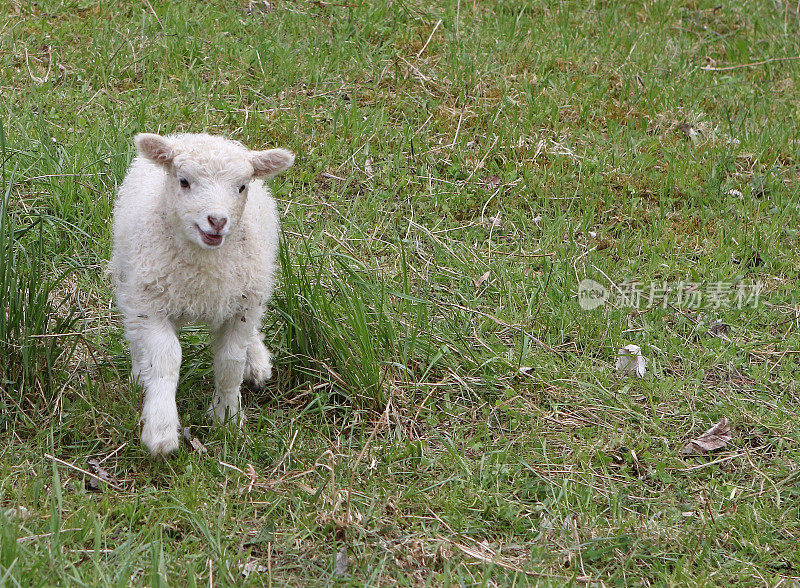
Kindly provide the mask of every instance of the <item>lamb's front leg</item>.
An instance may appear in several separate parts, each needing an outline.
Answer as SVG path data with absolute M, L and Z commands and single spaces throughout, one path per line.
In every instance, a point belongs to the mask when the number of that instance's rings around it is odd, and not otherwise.
M 178 449 L 180 424 L 175 399 L 181 360 L 181 349 L 175 328 L 168 320 L 141 320 L 137 320 L 126 325 L 126 335 L 130 342 L 132 360 L 133 376 L 143 386 L 144 394 L 141 419 L 142 426 L 141 439 L 153 457 L 164 457 Z
M 222 324 L 219 328 L 212 331 L 212 344 L 214 352 L 214 362 L 215 392 L 209 414 L 218 423 L 233 421 L 241 426 L 243 422 L 243 414 L 240 407 L 241 395 L 240 390 L 244 375 L 247 351 L 252 329 L 244 316 L 238 315 Z

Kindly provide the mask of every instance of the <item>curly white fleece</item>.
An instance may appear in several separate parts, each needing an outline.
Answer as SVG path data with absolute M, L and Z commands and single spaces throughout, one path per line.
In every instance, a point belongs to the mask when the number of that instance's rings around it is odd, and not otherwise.
M 181 354 L 176 332 L 186 322 L 208 323 L 213 345 L 216 389 L 211 414 L 219 421 L 234 417 L 241 422 L 239 389 L 244 376 L 260 383 L 271 376 L 271 355 L 264 346 L 260 330 L 264 307 L 274 290 L 279 237 L 279 219 L 275 202 L 261 178 L 277 174 L 292 165 L 295 156 L 282 149 L 252 152 L 237 142 L 205 134 L 158 135 L 144 134 L 135 137 L 139 156 L 135 158 L 119 190 L 114 211 L 114 244 L 112 265 L 117 301 L 131 348 L 133 375 L 143 385 L 142 440 L 154 456 L 164 456 L 178 448 L 179 425 L 175 398 Z

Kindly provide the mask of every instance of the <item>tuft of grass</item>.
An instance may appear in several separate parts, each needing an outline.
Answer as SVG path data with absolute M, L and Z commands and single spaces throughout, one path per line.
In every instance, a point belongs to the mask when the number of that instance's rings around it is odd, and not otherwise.
M 12 187 L 18 174 L 17 167 L 7 168 L 13 156 L 7 149 L 4 127 L 0 122 L 0 252 L 0 308 L 5 309 L 0 315 L 0 395 L 3 425 L 7 427 L 18 419 L 30 426 L 34 424 L 42 410 L 52 410 L 63 378 L 59 368 L 66 363 L 74 349 L 74 328 L 77 322 L 74 312 L 65 306 L 67 301 L 54 301 L 51 296 L 64 275 L 54 277 L 50 275 L 43 261 L 47 258 L 42 228 L 45 221 L 41 216 L 23 221 L 11 211 Z
M 291 394 L 304 391 L 325 404 L 335 401 L 380 410 L 387 400 L 382 386 L 382 333 L 390 327 L 390 319 L 380 306 L 374 307 L 369 284 L 356 284 L 350 279 L 358 275 L 347 268 L 348 259 L 300 251 L 295 251 L 290 259 L 287 247 L 282 247 L 280 255 L 282 274 L 280 295 L 274 305 L 282 321 L 280 339 L 289 361 L 280 366 L 287 370 L 288 378 L 282 379 L 280 387 Z M 344 278 L 337 272 L 331 272 L 332 267 L 346 270 Z
M 290 241 L 285 238 L 280 254 L 282 273 L 278 294 L 273 304 L 281 328 L 276 335 L 280 358 L 286 358 L 278 368 L 287 375 L 279 380 L 278 387 L 296 399 L 305 396 L 325 404 L 336 403 L 382 413 L 399 382 L 410 383 L 419 378 L 424 379 L 436 372 L 443 353 L 428 342 L 421 331 L 429 312 L 427 301 L 400 291 L 392 291 L 373 277 L 363 263 L 349 255 L 314 251 L 306 241 Z M 410 324 L 400 320 L 400 316 L 412 317 Z M 394 312 L 399 306 L 403 308 L 402 315 Z

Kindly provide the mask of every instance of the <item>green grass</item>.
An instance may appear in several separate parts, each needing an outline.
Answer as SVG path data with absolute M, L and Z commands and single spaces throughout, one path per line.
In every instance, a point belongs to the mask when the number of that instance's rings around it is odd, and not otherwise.
M 11 1 L 0 8 L 0 197 L 0 585 L 566 585 L 789 585 L 800 582 L 798 295 L 800 18 L 796 2 L 544 2 L 274 2 L 249 9 L 246 2 Z M 128 380 L 129 360 L 105 271 L 114 193 L 133 154 L 131 136 L 137 132 L 207 131 L 229 135 L 254 148 L 284 146 L 299 154 L 296 166 L 273 183 L 284 225 L 281 284 L 264 324 L 278 373 L 264 391 L 245 391 L 247 423 L 242 436 L 208 427 L 203 416 L 213 383 L 205 329 L 186 329 L 178 404 L 181 417 L 209 450 L 204 456 L 185 447 L 167 463 L 150 462 L 138 440 L 139 393 Z M 741 308 L 683 304 L 626 307 L 616 295 L 603 308 L 584 312 L 577 303 L 578 283 L 586 277 L 610 285 L 639 284 L 764 284 L 759 303 Z M 731 444 L 709 457 L 682 458 L 680 448 L 724 416 L 733 424 Z M 630 342 L 641 346 L 650 363 L 644 380 L 629 379 L 613 370 L 617 350 Z M 122 487 L 88 492 L 81 472 L 95 457 Z M 725 339 L 709 332 L 717 319 L 731 326 Z M 28 518 L 3 513 L 24 505 Z

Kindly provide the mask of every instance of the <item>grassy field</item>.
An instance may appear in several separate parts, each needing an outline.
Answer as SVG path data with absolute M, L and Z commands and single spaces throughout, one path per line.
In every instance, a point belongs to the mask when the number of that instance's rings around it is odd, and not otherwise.
M 0 302 L 0 586 L 65 585 L 669 585 L 790 586 L 800 582 L 799 276 L 800 16 L 797 1 L 399 1 L 196 2 L 73 0 L 5 1 L 0 9 Z M 247 422 L 242 436 L 208 427 L 204 415 L 213 383 L 205 330 L 186 329 L 178 411 L 208 452 L 185 446 L 168 462 L 151 462 L 137 439 L 140 392 L 129 382 L 129 360 L 106 272 L 114 193 L 133 155 L 131 136 L 137 132 L 207 131 L 231 136 L 254 148 L 284 146 L 299 154 L 296 166 L 273 183 L 284 225 L 281 283 L 264 327 L 276 355 L 277 376 L 264 391 L 245 391 Z M 730 443 L 710 455 L 684 456 L 681 448 L 725 416 L 732 426 Z M 614 369 L 618 347 L 638 344 L 649 363 L 641 380 Z M 587 278 L 607 289 L 608 301 L 591 311 L 579 305 L 579 283 Z M 116 481 L 94 489 L 83 473 L 95 459 Z

